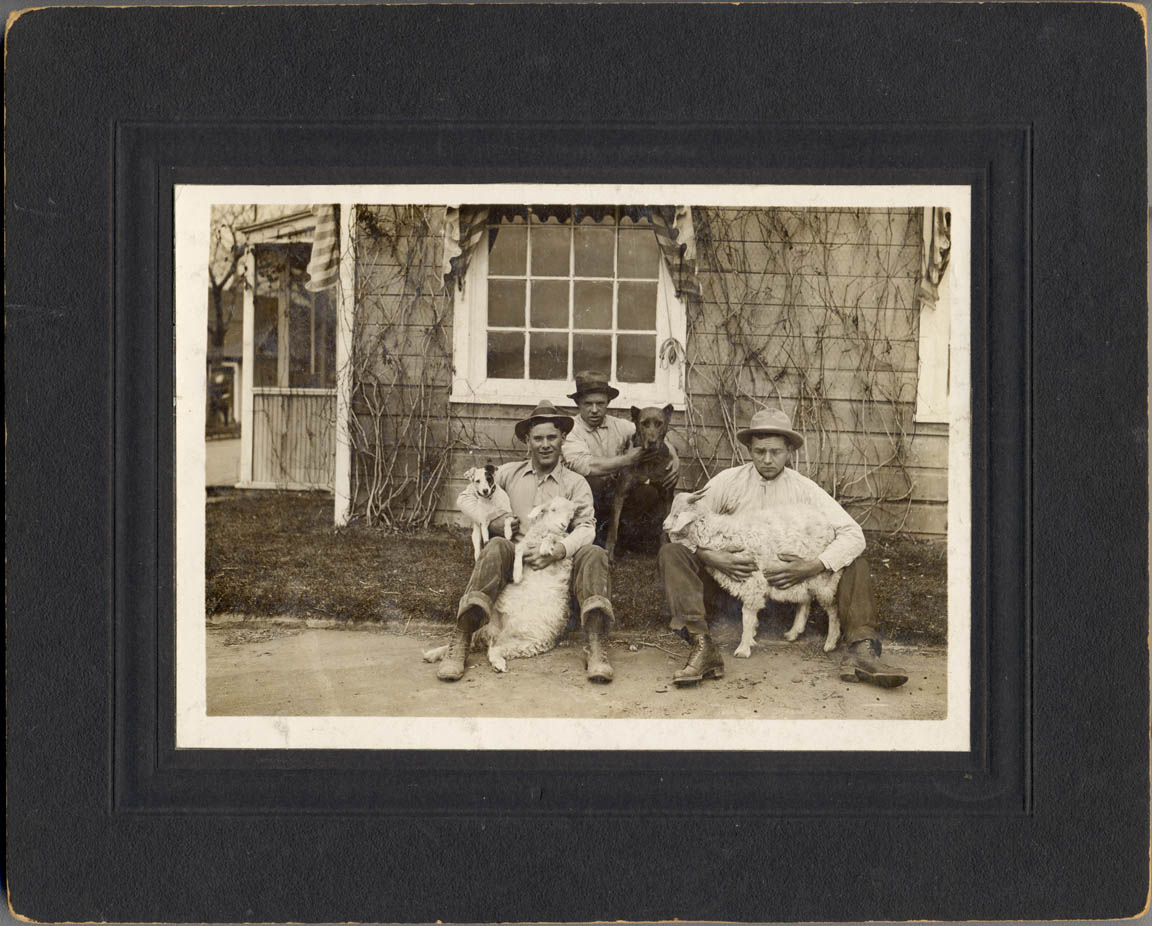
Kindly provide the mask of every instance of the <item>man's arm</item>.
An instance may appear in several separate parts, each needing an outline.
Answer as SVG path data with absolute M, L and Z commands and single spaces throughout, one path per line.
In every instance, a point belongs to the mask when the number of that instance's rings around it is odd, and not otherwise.
M 580 478 L 567 496 L 578 504 L 572 522 L 572 530 L 562 543 L 566 557 L 572 557 L 579 548 L 592 543 L 595 539 L 596 527 L 593 498 L 590 486 L 584 478 Z
M 687 537 L 671 536 L 670 540 L 679 543 L 695 553 L 699 559 L 706 567 L 718 570 L 737 580 L 746 579 L 754 573 L 758 566 L 753 556 L 741 546 L 735 545 L 731 548 L 720 550 L 694 544 Z M 727 489 L 735 470 L 729 469 L 717 474 L 708 482 L 704 488 L 693 493 L 692 504 L 700 505 L 714 512 L 727 505 Z
M 808 503 L 817 508 L 833 527 L 834 535 L 833 540 L 817 558 L 807 559 L 788 554 L 780 554 L 779 558 L 786 564 L 782 567 L 766 573 L 766 579 L 775 587 L 788 588 L 825 571 L 834 572 L 845 567 L 863 553 L 866 544 L 863 532 L 858 523 L 827 493 L 813 482 L 808 493 Z
M 561 457 L 565 466 L 571 470 L 581 475 L 588 475 L 589 466 L 592 456 L 583 434 L 574 428 L 565 438 L 561 445 Z
M 864 553 L 867 544 L 861 527 L 841 505 L 819 486 L 813 485 L 812 502 L 828 520 L 834 531 L 834 538 L 818 559 L 826 570 L 834 572 L 845 567 Z
M 568 468 L 584 476 L 601 476 L 611 474 L 636 463 L 644 452 L 642 448 L 629 448 L 620 454 L 609 456 L 594 456 L 586 441 L 585 436 L 574 431 L 565 439 L 561 449 L 563 461 Z M 634 425 L 625 421 L 626 425 L 634 431 Z

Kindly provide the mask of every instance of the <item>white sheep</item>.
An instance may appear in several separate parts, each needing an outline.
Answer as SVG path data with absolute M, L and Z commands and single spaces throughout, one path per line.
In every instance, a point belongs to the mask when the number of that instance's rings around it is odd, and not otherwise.
M 540 569 L 523 570 L 523 556 L 538 550 L 546 552 L 566 537 L 577 507 L 575 502 L 563 497 L 557 497 L 529 512 L 525 533 L 516 546 L 513 581 L 506 586 L 493 604 L 490 620 L 473 635 L 473 647 L 487 646 L 488 659 L 494 670 L 504 673 L 507 659 L 537 655 L 554 647 L 566 628 L 569 614 L 569 583 L 573 558 L 567 557 Z M 448 646 L 439 646 L 424 653 L 424 661 L 435 662 L 442 658 Z
M 835 596 L 842 571 L 824 572 L 787 588 L 773 587 L 764 574 L 786 565 L 777 555 L 784 553 L 807 559 L 819 557 L 835 537 L 833 528 L 814 507 L 799 504 L 779 506 L 753 515 L 721 515 L 710 511 L 688 492 L 676 495 L 664 526 L 671 540 L 684 539 L 706 549 L 732 552 L 743 549 L 752 554 L 760 568 L 746 579 L 737 580 L 718 570 L 708 570 L 721 587 L 741 601 L 743 631 L 735 656 L 746 658 L 750 656 L 758 625 L 758 613 L 768 600 L 795 603 L 797 607 L 794 624 L 784 635 L 788 641 L 795 641 L 805 629 L 812 599 L 818 601 L 828 614 L 828 632 L 823 648 L 826 653 L 835 649 L 841 633 Z

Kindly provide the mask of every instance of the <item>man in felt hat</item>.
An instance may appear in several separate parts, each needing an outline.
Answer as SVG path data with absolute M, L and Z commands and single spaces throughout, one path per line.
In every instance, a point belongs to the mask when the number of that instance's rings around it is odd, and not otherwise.
M 822 572 L 843 569 L 836 599 L 846 651 L 839 670 L 841 680 L 862 681 L 888 688 L 905 684 L 908 673 L 881 660 L 881 643 L 867 562 L 862 557 L 866 542 L 859 524 L 815 482 L 789 467 L 794 453 L 805 442 L 782 409 L 765 409 L 755 413 L 748 427 L 738 430 L 737 439 L 747 447 L 752 462 L 719 472 L 698 494 L 699 501 L 718 513 L 754 513 L 787 504 L 805 504 L 818 508 L 834 527 L 834 538 L 818 558 L 808 559 L 782 554 L 783 566 L 765 575 L 771 585 L 786 588 Z M 723 675 L 723 658 L 709 635 L 703 595 L 708 585 L 718 591 L 706 568 L 717 569 L 741 581 L 758 568 L 752 555 L 744 550 L 709 550 L 680 541 L 667 544 L 660 551 L 658 561 L 672 615 L 672 629 L 686 628 L 693 645 L 686 666 L 674 674 L 673 682 L 680 686 Z
M 605 374 L 597 371 L 581 371 L 575 377 L 576 391 L 569 395 L 579 410 L 571 432 L 562 449 L 564 462 L 567 467 L 586 477 L 592 489 L 595 507 L 597 528 L 596 542 L 602 545 L 608 520 L 611 516 L 618 472 L 638 463 L 645 453 L 645 448 L 630 446 L 637 427 L 634 422 L 608 415 L 608 406 L 620 392 L 610 385 Z M 630 490 L 621 519 L 622 523 L 644 523 L 645 519 L 662 518 L 661 495 L 655 486 L 636 484 Z M 670 456 L 661 487 L 670 494 L 679 477 L 680 461 L 671 443 L 667 445 Z M 661 526 L 656 524 L 653 533 L 657 536 Z
M 604 635 L 612 616 L 607 555 L 603 549 L 593 545 L 595 526 L 592 493 L 585 478 L 561 464 L 561 447 L 574 419 L 558 411 L 549 401 L 541 401 L 531 414 L 515 425 L 515 436 L 528 446 L 528 459 L 499 466 L 494 475 L 495 483 L 508 493 L 513 519 L 514 536 L 512 542 L 503 537 L 504 518 L 494 518 L 490 525 L 492 539 L 482 548 L 458 607 L 456 628 L 438 670 L 439 679 L 453 682 L 463 676 L 472 634 L 489 619 L 492 605 L 512 576 L 515 544 L 523 535 L 522 527 L 532 509 L 561 495 L 575 502 L 577 507 L 564 542 L 547 553 L 525 554 L 524 563 L 531 568 L 542 568 L 570 556 L 573 560 L 571 584 L 587 639 L 586 673 L 590 682 L 611 682 L 614 673 L 606 653 Z

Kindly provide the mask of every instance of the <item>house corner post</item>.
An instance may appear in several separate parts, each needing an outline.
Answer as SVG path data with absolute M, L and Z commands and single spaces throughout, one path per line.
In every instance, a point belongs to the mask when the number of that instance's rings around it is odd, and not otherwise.
M 336 364 L 336 400 L 334 488 L 334 524 L 338 527 L 346 525 L 350 519 L 352 511 L 351 482 L 352 448 L 350 434 L 351 397 L 353 385 L 352 366 L 352 344 L 356 298 L 356 223 L 354 203 L 340 203 L 340 239 L 339 280 L 337 289 Z
M 253 479 L 253 431 L 254 417 L 253 413 L 255 297 L 256 277 L 256 262 L 254 248 L 249 248 L 244 258 L 246 267 L 245 278 L 247 282 L 243 289 L 242 350 L 241 379 L 241 437 L 240 486 L 250 485 Z

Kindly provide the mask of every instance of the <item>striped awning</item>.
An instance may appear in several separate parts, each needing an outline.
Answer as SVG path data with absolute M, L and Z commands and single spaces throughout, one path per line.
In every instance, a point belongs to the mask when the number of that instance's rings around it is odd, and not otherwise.
M 339 205 L 317 205 L 312 207 L 317 219 L 314 234 L 311 257 L 307 269 L 309 278 L 304 286 L 309 292 L 320 292 L 337 284 L 339 277 Z
M 597 221 L 616 216 L 618 209 L 621 216 L 637 221 L 646 220 L 651 222 L 660 250 L 679 297 L 693 301 L 700 300 L 700 288 L 696 273 L 696 253 L 692 211 L 690 206 L 659 206 L 641 205 L 621 206 L 601 205 L 575 206 L 542 204 L 527 206 L 494 206 L 466 205 L 446 207 L 445 214 L 442 270 L 447 288 L 457 286 L 462 289 L 472 255 L 483 239 L 488 225 L 505 217 L 534 215 L 538 218 L 564 220 L 590 217 Z

